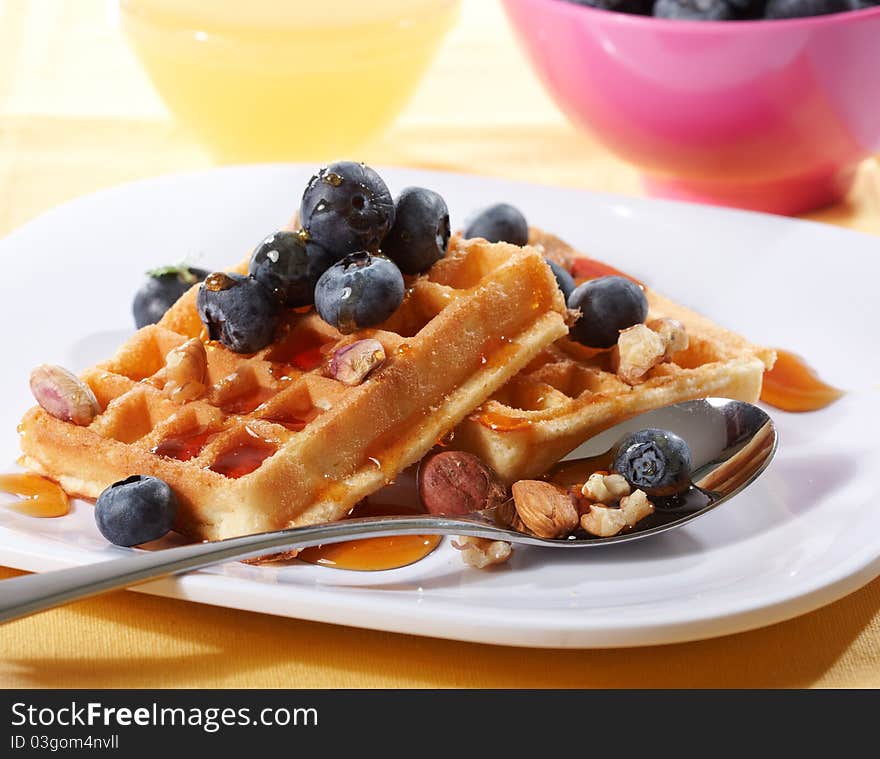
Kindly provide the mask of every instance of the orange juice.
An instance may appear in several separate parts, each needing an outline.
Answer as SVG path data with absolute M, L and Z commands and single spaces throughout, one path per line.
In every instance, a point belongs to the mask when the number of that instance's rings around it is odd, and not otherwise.
M 207 145 L 220 162 L 328 159 L 346 155 L 384 129 L 405 104 L 455 18 L 458 0 L 338 0 L 332 3 L 312 0 L 248 0 L 244 3 L 213 0 L 119 0 L 123 29 L 168 108 Z

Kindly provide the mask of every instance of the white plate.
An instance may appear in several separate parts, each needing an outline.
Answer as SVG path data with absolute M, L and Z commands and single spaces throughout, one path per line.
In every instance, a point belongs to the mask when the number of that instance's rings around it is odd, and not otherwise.
M 795 415 L 772 411 L 780 430 L 781 449 L 769 472 L 743 495 L 681 530 L 646 541 L 580 553 L 518 548 L 510 565 L 488 573 L 466 568 L 448 542 L 421 563 L 391 572 L 355 573 L 305 565 L 251 567 L 237 563 L 140 587 L 142 591 L 242 609 L 377 629 L 484 642 L 547 647 L 600 647 L 657 644 L 727 634 L 787 619 L 838 599 L 880 574 L 880 509 L 876 509 L 880 356 L 876 348 L 876 283 L 880 278 L 880 245 L 877 240 L 835 228 L 776 217 L 681 204 L 614 197 L 448 174 L 392 169 L 382 172 L 394 191 L 413 183 L 438 189 L 448 202 L 456 225 L 473 209 L 501 199 L 515 204 L 533 221 L 759 342 L 787 347 L 806 355 L 827 380 L 851 391 L 841 402 L 819 413 Z M 78 370 L 110 355 L 131 330 L 130 301 L 145 269 L 188 257 L 207 268 L 227 266 L 291 216 L 312 167 L 262 166 L 229 168 L 138 183 L 81 199 L 49 212 L 0 242 L 3 275 L 0 285 L 5 364 L 0 380 L 0 459 L 11 469 L 17 454 L 16 422 L 30 403 L 26 379 L 33 364 L 54 361 Z M 125 552 L 106 544 L 95 529 L 89 504 L 76 503 L 70 516 L 52 520 L 31 519 L 0 507 L 0 564 L 40 571 L 102 560 Z

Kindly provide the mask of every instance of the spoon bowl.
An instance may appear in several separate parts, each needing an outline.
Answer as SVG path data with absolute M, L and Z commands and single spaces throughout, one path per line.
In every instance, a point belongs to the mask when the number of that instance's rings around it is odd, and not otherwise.
M 154 551 L 137 551 L 131 556 L 73 568 L 0 581 L 0 624 L 88 596 L 170 575 L 190 571 L 226 561 L 246 559 L 284 550 L 390 535 L 461 535 L 535 546 L 570 549 L 591 548 L 639 540 L 683 526 L 739 494 L 769 466 L 777 447 L 777 432 L 771 419 L 762 409 L 741 401 L 711 398 L 676 404 L 642 414 L 612 427 L 579 447 L 547 475 L 558 482 L 581 481 L 599 466 L 589 470 L 625 434 L 651 426 L 675 432 L 690 445 L 693 464 L 691 493 L 700 494 L 665 504 L 658 501 L 656 512 L 623 534 L 605 538 L 577 535 L 563 539 L 542 538 L 501 525 L 493 508 L 464 516 L 420 515 L 368 517 L 302 527 Z

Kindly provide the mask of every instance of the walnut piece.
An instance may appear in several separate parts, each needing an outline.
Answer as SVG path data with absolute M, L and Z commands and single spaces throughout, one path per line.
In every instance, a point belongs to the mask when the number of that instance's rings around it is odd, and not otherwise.
M 636 490 L 630 495 L 623 497 L 620 501 L 620 510 L 626 521 L 627 526 L 632 527 L 639 521 L 653 513 L 655 509 L 654 505 L 649 501 L 645 492 L 641 490 Z
M 194 400 L 204 394 L 206 390 L 205 381 L 207 370 L 207 357 L 204 345 L 198 338 L 193 338 L 173 349 L 166 355 L 164 392 L 172 400 L 178 402 L 186 402 Z
M 663 359 L 667 361 L 671 360 L 673 354 L 688 348 L 689 344 L 689 338 L 686 330 L 683 324 L 678 320 L 667 318 L 660 318 L 652 320 L 646 324 L 647 327 L 658 334 L 666 343 L 666 349 Z
M 598 503 L 607 505 L 618 502 L 622 497 L 630 495 L 631 489 L 625 478 L 618 474 L 603 474 L 597 472 L 590 476 L 588 480 L 582 487 L 582 495 Z
M 599 537 L 611 537 L 618 534 L 627 524 L 627 520 L 621 509 L 594 504 L 589 511 L 580 517 L 580 527 L 590 534 Z
M 461 551 L 463 560 L 467 565 L 480 569 L 506 562 L 512 554 L 512 545 L 504 541 L 494 541 L 482 538 L 462 536 L 452 542 L 453 547 Z
M 666 341 L 658 334 L 643 324 L 637 324 L 621 332 L 618 341 L 616 350 L 617 368 L 617 376 L 629 385 L 634 385 L 644 381 L 644 377 L 648 371 L 662 361 L 666 353 Z
M 522 480 L 513 484 L 512 490 L 516 511 L 525 526 L 536 536 L 544 538 L 560 538 L 568 535 L 578 526 L 578 515 L 576 506 L 567 492 L 548 482 L 533 480 Z

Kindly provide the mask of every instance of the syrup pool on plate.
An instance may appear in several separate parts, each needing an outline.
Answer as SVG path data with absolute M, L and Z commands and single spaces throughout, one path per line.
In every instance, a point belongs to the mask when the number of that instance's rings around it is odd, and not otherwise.
M 63 516 L 69 512 L 69 499 L 64 490 L 54 482 L 37 474 L 0 474 L 0 491 L 18 496 L 23 500 L 7 505 L 12 509 L 28 516 L 48 518 Z
M 802 358 L 788 351 L 777 349 L 777 360 L 773 369 L 765 373 L 761 397 L 763 402 L 780 409 L 792 412 L 816 411 L 826 407 L 842 397 L 846 393 L 822 381 Z

